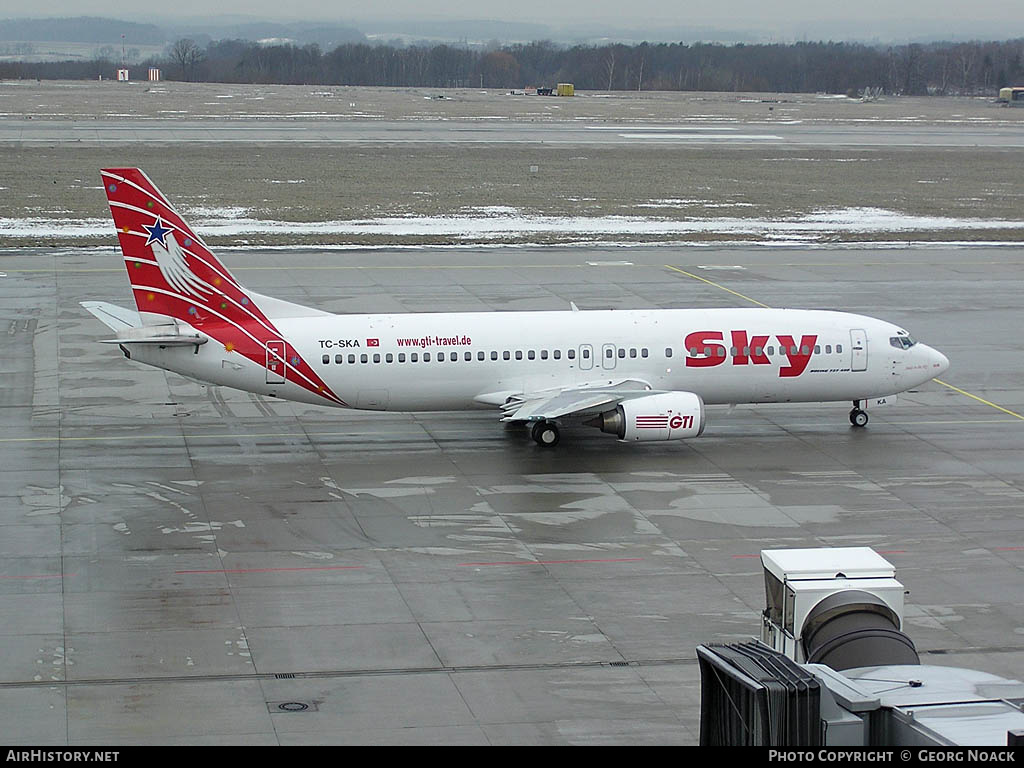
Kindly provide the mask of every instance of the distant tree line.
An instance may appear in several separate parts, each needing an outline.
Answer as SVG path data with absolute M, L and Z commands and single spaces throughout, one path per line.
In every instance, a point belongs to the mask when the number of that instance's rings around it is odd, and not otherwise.
M 1024 85 L 1024 39 L 996 42 L 937 43 L 884 46 L 831 42 L 803 42 L 791 44 L 760 44 L 658 43 L 561 46 L 548 42 L 498 46 L 485 50 L 453 45 L 403 47 L 349 43 L 324 53 L 318 45 L 266 45 L 240 40 L 214 41 L 203 47 L 186 38 L 171 44 L 164 57 L 144 62 L 140 66 L 160 66 L 168 79 L 214 82 L 382 86 L 519 88 L 573 82 L 577 89 L 859 93 L 866 89 L 892 94 L 989 94 L 1006 85 Z M 92 78 L 111 75 L 110 62 L 98 60 L 80 62 L 0 63 L 0 78 Z

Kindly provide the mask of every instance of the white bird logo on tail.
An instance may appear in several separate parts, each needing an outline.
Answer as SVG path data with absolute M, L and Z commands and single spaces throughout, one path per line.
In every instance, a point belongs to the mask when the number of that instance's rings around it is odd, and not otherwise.
M 160 270 L 166 282 L 179 293 L 203 299 L 214 291 L 191 270 L 186 260 L 186 254 L 176 240 L 173 233 L 168 231 L 160 238 L 154 238 L 151 244 L 151 249 Z

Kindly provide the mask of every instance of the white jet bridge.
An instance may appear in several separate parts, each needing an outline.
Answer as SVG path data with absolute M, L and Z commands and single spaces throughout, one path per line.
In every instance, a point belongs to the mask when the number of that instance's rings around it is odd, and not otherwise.
M 696 648 L 702 679 L 701 744 L 783 747 L 972 746 L 1024 746 L 1024 683 L 969 669 L 921 664 L 914 644 L 902 630 L 905 591 L 890 563 L 869 548 L 823 548 L 761 551 L 766 593 L 760 641 L 728 645 L 703 645 Z

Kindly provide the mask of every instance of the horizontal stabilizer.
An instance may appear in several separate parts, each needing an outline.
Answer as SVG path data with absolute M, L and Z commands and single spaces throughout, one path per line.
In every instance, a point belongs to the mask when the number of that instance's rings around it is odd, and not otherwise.
M 139 313 L 135 311 L 104 302 L 80 302 L 84 308 L 117 333 L 117 338 L 101 340 L 101 343 L 116 344 L 154 344 L 162 346 L 198 346 L 207 342 L 210 338 L 194 330 L 184 328 L 175 321 L 158 325 L 143 325 Z
M 105 302 L 93 301 L 79 302 L 83 307 L 108 327 L 118 333 L 130 328 L 140 328 L 143 324 L 138 312 Z
M 100 340 L 100 343 L 124 345 L 125 344 L 143 344 L 158 345 L 162 347 L 169 346 L 198 346 L 207 343 L 208 338 L 197 334 L 193 335 L 179 335 L 155 336 L 144 338 L 117 338 Z
M 128 328 L 121 331 L 115 339 L 102 340 L 101 343 L 122 344 L 153 344 L 163 346 L 198 346 L 209 342 L 209 337 L 194 330 L 186 330 L 175 323 L 157 325 L 149 325 L 136 328 Z

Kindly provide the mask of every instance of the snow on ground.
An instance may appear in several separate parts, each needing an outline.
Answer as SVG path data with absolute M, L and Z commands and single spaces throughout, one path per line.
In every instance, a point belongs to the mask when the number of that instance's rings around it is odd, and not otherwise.
M 251 214 L 252 208 L 237 206 L 194 206 L 186 206 L 182 212 L 186 221 L 191 221 L 200 226 L 208 222 L 215 225 L 221 221 L 241 219 Z
M 194 206 L 188 210 L 200 235 L 211 237 L 268 235 L 435 237 L 490 241 L 520 239 L 534 235 L 562 235 L 602 242 L 612 237 L 655 237 L 717 234 L 761 238 L 770 242 L 784 239 L 812 241 L 834 235 L 915 232 L 946 232 L 970 230 L 1024 229 L 1024 220 L 1002 220 L 913 215 L 875 207 L 825 209 L 792 217 L 776 218 L 723 216 L 670 219 L 645 216 L 565 216 L 531 215 L 506 206 L 481 207 L 460 215 L 432 217 L 400 216 L 314 222 L 293 222 L 252 218 L 250 209 Z M 62 218 L 30 217 L 22 218 L 0 218 L 0 237 L 95 237 L 113 234 L 113 225 L 107 218 Z

